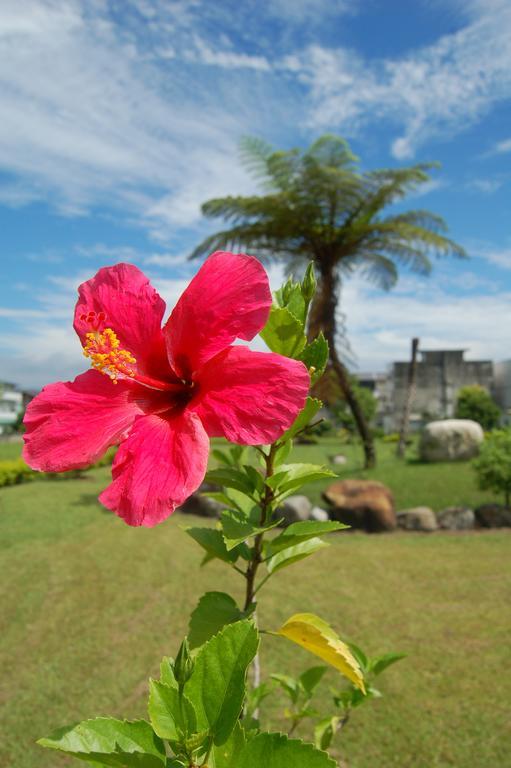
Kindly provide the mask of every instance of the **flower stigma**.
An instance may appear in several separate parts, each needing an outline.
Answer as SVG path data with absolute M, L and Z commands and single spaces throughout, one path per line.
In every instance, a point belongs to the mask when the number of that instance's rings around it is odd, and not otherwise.
M 117 385 L 117 380 L 120 375 L 134 378 L 135 374 L 132 366 L 136 364 L 136 358 L 128 351 L 120 348 L 120 342 L 115 332 L 110 328 L 106 328 L 101 332 L 95 330 L 86 334 L 83 354 L 91 360 L 92 367 L 102 373 L 109 376 L 113 383 Z

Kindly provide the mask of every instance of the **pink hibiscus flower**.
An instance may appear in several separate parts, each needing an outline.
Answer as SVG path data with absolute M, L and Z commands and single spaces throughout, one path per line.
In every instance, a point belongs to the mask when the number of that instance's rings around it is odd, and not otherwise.
M 289 428 L 304 405 L 310 380 L 304 364 L 273 353 L 255 352 L 244 346 L 231 346 L 235 339 L 251 340 L 264 326 L 272 303 L 266 270 L 254 257 L 218 251 L 210 256 L 185 290 L 162 329 L 165 304 L 140 269 L 126 263 L 100 269 L 96 276 L 80 286 L 73 324 L 93 368 L 72 381 L 47 385 L 26 409 L 24 459 L 33 469 L 54 472 L 83 468 L 98 460 L 109 446 L 120 444 L 112 468 L 112 482 L 100 495 L 101 502 L 131 525 L 153 526 L 167 518 L 201 483 L 206 473 L 210 436 L 223 436 L 236 443 L 254 445 L 274 442 Z

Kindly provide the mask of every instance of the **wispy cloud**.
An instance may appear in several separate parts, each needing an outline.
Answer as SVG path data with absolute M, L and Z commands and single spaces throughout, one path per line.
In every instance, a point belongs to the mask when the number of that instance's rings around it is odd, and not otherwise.
M 315 109 L 309 113 L 309 123 L 317 128 L 340 127 L 351 136 L 366 125 L 382 119 L 397 128 L 401 134 L 392 141 L 392 151 L 397 159 L 407 159 L 413 156 L 418 146 L 434 136 L 448 136 L 458 133 L 478 120 L 497 102 L 511 98 L 511 49 L 508 42 L 511 34 L 511 6 L 504 1 L 487 4 L 472 3 L 470 21 L 459 31 L 444 36 L 434 43 L 400 58 L 389 58 L 378 61 L 368 61 L 354 51 L 343 48 L 332 49 L 314 45 L 287 58 L 284 63 L 309 89 Z M 504 141 L 502 151 L 507 151 Z
M 511 138 L 509 138 L 496 143 L 493 149 L 493 153 L 502 154 L 511 152 Z

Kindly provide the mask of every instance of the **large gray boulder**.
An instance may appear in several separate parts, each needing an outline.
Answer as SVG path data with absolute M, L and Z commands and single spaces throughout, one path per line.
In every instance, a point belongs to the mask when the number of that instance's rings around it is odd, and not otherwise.
M 484 437 L 483 429 L 477 422 L 466 419 L 446 419 L 446 420 L 430 422 L 424 428 L 421 435 L 419 446 L 419 453 L 421 460 L 428 462 L 468 460 L 478 455 L 480 445 L 483 441 Z
M 447 530 L 469 530 L 475 528 L 475 515 L 472 509 L 461 507 L 449 507 L 437 513 L 437 520 L 440 528 Z
M 397 521 L 398 527 L 408 531 L 433 532 L 437 530 L 438 526 L 435 514 L 431 508 L 422 506 L 399 511 L 397 513 Z

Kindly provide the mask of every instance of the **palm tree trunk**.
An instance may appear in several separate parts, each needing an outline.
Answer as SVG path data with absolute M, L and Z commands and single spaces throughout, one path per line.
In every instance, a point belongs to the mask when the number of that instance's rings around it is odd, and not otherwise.
M 339 282 L 332 266 L 319 262 L 320 276 L 319 285 L 311 308 L 308 332 L 309 340 L 313 340 L 322 330 L 329 345 L 330 364 L 335 373 L 344 397 L 353 415 L 362 442 L 365 459 L 365 468 L 375 467 L 376 461 L 376 456 L 373 438 L 363 412 L 352 388 L 348 371 L 338 356 L 335 341 L 337 327 L 336 322 L 336 313 Z

